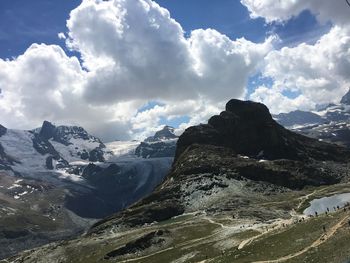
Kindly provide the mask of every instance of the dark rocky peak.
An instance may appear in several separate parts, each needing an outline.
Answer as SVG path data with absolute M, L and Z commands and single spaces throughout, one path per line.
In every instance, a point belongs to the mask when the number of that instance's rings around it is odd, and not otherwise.
M 6 135 L 7 129 L 8 128 L 3 127 L 5 126 L 0 125 L 0 137 L 4 135 L 5 133 Z
M 327 122 L 327 120 L 316 114 L 315 113 L 298 110 L 287 113 L 283 113 L 276 115 L 273 116 L 276 121 L 280 124 L 286 127 L 290 127 L 294 125 L 316 124 L 319 124 Z
M 349 90 L 342 98 L 340 102 L 340 103 L 348 105 L 350 105 L 350 88 Z
M 66 126 L 62 125 L 60 126 L 56 126 L 51 123 L 47 121 L 44 121 L 42 126 L 39 130 L 38 132 L 40 137 L 43 139 L 47 140 L 52 139 L 65 145 L 67 145 L 71 144 L 70 139 L 75 138 L 73 139 L 77 139 L 90 140 L 91 141 L 100 143 L 102 147 L 104 147 L 103 143 L 97 138 L 89 134 L 84 128 L 77 126 Z
M 173 127 L 165 125 L 162 130 L 156 132 L 154 136 L 148 137 L 149 138 L 145 139 L 145 142 L 156 142 L 164 140 L 175 139 L 179 137 L 174 134 L 175 129 Z
M 45 120 L 39 132 L 39 136 L 42 138 L 47 140 L 53 138 L 55 136 L 56 126 L 54 125 L 50 122 Z
M 287 130 L 274 121 L 267 107 L 262 104 L 249 101 L 231 100 L 226 104 L 226 110 L 219 115 L 214 116 L 209 120 L 207 125 L 201 125 L 188 128 L 180 137 L 177 146 L 176 158 L 192 144 L 203 144 L 227 147 L 235 151 L 236 153 L 246 155 L 253 158 L 273 160 L 280 159 L 303 160 L 311 159 L 324 160 L 343 160 L 350 156 L 349 152 L 342 148 L 300 135 Z
M 273 120 L 268 108 L 263 104 L 250 101 L 243 101 L 235 99 L 231 99 L 226 105 L 226 112 L 230 113 L 243 120 L 247 122 L 254 122 L 257 124 L 265 123 L 264 124 L 273 122 Z M 223 113 L 224 115 L 228 115 L 224 112 Z

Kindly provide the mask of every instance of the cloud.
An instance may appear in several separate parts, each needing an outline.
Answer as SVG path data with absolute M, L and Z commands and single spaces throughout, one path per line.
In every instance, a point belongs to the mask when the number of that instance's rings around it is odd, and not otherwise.
M 61 39 L 65 40 L 66 38 L 65 34 L 63 32 L 59 32 L 61 33 L 57 33 L 59 34 L 57 35 L 59 39 Z
M 141 103 L 133 102 L 115 104 L 111 107 L 101 106 L 91 106 L 82 99 L 82 88 L 86 80 L 86 73 L 81 67 L 80 63 L 76 57 L 68 57 L 60 46 L 39 44 L 33 44 L 24 54 L 13 60 L 0 60 L 0 85 L 3 89 L 0 106 L 2 113 L 0 117 L 0 123 L 13 128 L 33 128 L 40 125 L 43 120 L 51 120 L 59 124 L 72 124 L 81 125 L 99 134 L 102 134 L 96 128 L 103 129 L 111 123 L 119 123 L 124 127 L 125 118 L 129 118 L 134 114 Z M 121 134 L 120 137 L 127 137 L 127 134 Z
M 296 16 L 306 9 L 315 15 L 320 23 L 326 23 L 331 22 L 332 26 L 329 32 L 320 37 L 313 45 L 302 43 L 294 47 L 284 47 L 279 50 L 273 50 L 264 58 L 265 62 L 262 68 L 263 76 L 273 79 L 273 85 L 268 89 L 265 87 L 258 88 L 249 98 L 264 102 L 276 112 L 286 112 L 297 109 L 311 109 L 314 105 L 332 102 L 337 103 L 348 89 L 350 84 L 350 26 L 349 21 L 350 8 L 344 0 L 339 0 L 331 1 L 325 0 L 315 1 L 287 0 L 283 1 L 263 0 L 256 1 L 250 0 L 241 0 L 241 3 L 247 7 L 252 18 L 262 17 L 269 23 L 275 22 L 282 23 Z M 286 92 L 296 92 L 301 95 L 292 99 L 282 94 Z M 278 100 L 282 101 L 279 105 L 275 105 Z
M 80 61 L 74 56 L 69 56 L 58 46 L 33 44 L 23 55 L 11 60 L 0 60 L 0 87 L 3 91 L 0 107 L 6 113 L 0 117 L 0 122 L 11 127 L 26 127 L 37 125 L 45 118 L 59 123 L 80 124 L 105 138 L 125 138 L 151 132 L 154 126 L 159 126 L 159 119 L 183 115 L 190 116 L 190 124 L 200 121 L 205 121 L 209 112 L 213 112 L 229 98 L 244 98 L 246 91 L 247 81 L 250 75 L 256 73 L 261 62 L 268 52 L 272 50 L 275 37 L 269 37 L 262 43 L 254 43 L 245 39 L 232 40 L 213 29 L 200 29 L 190 32 L 189 37 L 185 37 L 183 29 L 179 23 L 172 19 L 169 12 L 151 0 L 112 0 L 108 1 L 94 0 L 85 0 L 71 12 L 67 25 L 68 30 L 66 42 L 67 47 L 81 55 Z M 137 110 L 149 101 L 160 101 L 163 105 L 141 113 Z M 113 129 L 118 133 L 114 136 Z M 18 118 L 15 122 L 13 116 Z
M 309 110 L 313 109 L 316 105 L 314 102 L 302 95 L 297 96 L 297 97 L 292 99 L 282 94 L 282 92 L 278 90 L 269 88 L 264 86 L 259 86 L 250 96 L 250 100 L 261 102 L 269 106 L 269 111 L 276 114 L 278 113 L 289 112 L 297 109 L 302 110 Z
M 335 0 L 331 1 L 327 0 L 285 0 L 281 1 L 269 0 L 241 0 L 241 3 L 247 7 L 252 18 L 263 17 L 268 23 L 275 22 L 281 22 L 286 21 L 296 16 L 305 10 L 309 10 L 311 12 L 317 17 L 319 21 L 323 23 L 331 21 L 336 24 L 342 25 L 345 24 L 349 24 L 349 7 L 345 0 Z
M 292 48 L 285 47 L 280 50 L 275 50 L 269 53 L 265 58 L 265 64 L 262 70 L 264 77 L 272 78 L 273 82 L 272 91 L 266 92 L 265 96 L 261 96 L 261 89 L 254 92 L 250 97 L 254 99 L 261 98 L 261 101 L 265 101 L 268 106 L 279 111 L 288 111 L 292 109 L 305 108 L 307 102 L 310 108 L 314 105 L 332 102 L 337 103 L 349 88 L 350 80 L 350 38 L 349 29 L 345 27 L 334 26 L 328 33 L 323 36 L 313 45 L 309 45 L 304 43 Z M 284 108 L 279 104 L 277 109 L 275 103 L 277 97 L 281 97 L 284 91 L 298 92 L 303 96 L 297 97 L 294 101 L 286 98 L 282 100 Z M 266 97 L 271 95 L 271 99 Z
M 189 38 L 185 38 L 181 25 L 171 18 L 169 12 L 154 2 L 149 0 L 129 1 L 113 0 L 115 1 L 84 1 L 77 9 L 73 10 L 67 24 L 69 31 L 68 45 L 74 50 L 78 51 L 82 54 L 84 65 L 90 72 L 84 94 L 85 98 L 91 103 L 96 104 L 114 103 L 118 101 L 134 99 L 180 101 L 186 99 L 196 99 L 200 97 L 204 97 L 209 100 L 218 101 L 232 97 L 243 97 L 247 78 L 255 69 L 258 63 L 272 47 L 272 37 L 261 44 L 256 44 L 244 39 L 234 41 L 212 29 L 205 30 L 201 29 L 192 31 Z

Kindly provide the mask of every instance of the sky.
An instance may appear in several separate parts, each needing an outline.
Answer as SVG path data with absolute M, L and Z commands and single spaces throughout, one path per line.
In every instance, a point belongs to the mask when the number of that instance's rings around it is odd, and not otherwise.
M 0 0 L 0 123 L 8 128 L 29 129 L 40 126 L 44 119 L 58 124 L 79 125 L 106 141 L 118 139 L 142 139 L 166 124 L 174 126 L 180 132 L 189 126 L 206 122 L 209 117 L 222 111 L 226 102 L 232 98 L 255 100 L 266 104 L 272 113 L 288 112 L 296 109 L 313 110 L 318 104 L 337 103 L 350 86 L 350 8 L 344 0 L 287 0 L 283 1 L 267 0 L 106 0 L 38 0 L 34 1 L 18 0 Z

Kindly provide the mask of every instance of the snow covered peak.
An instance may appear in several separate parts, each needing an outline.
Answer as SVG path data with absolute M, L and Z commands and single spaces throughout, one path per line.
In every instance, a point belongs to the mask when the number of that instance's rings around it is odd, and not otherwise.
M 149 138 L 145 139 L 145 142 L 157 142 L 166 140 L 175 139 L 179 137 L 175 135 L 175 130 L 173 127 L 169 126 L 165 125 L 162 130 L 156 132 L 154 136 L 148 137 Z
M 42 126 L 41 128 L 37 130 L 33 130 L 34 133 L 38 133 L 38 135 L 42 138 L 46 140 L 50 140 L 51 139 L 54 141 L 61 143 L 65 145 L 69 145 L 72 144 L 72 139 L 79 139 L 92 142 L 97 143 L 104 147 L 104 146 L 101 140 L 89 134 L 88 133 L 84 128 L 77 126 L 64 126 L 62 125 L 57 127 L 50 122 L 46 121 L 44 121 Z

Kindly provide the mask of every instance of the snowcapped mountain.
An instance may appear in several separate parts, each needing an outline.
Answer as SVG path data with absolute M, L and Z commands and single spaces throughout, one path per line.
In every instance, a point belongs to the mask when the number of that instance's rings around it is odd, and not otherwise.
M 313 112 L 295 111 L 288 113 L 284 113 L 277 115 L 273 115 L 274 119 L 282 125 L 294 131 L 313 138 L 339 144 L 350 147 L 350 90 L 341 100 L 339 104 L 330 104 L 320 108 Z
M 91 135 L 81 127 L 75 126 L 56 126 L 46 120 L 41 127 L 33 130 L 18 130 L 10 129 L 0 126 L 0 246 L 13 247 L 13 251 L 0 252 L 0 258 L 20 250 L 25 249 L 69 236 L 88 227 L 97 219 L 105 217 L 123 209 L 149 194 L 163 181 L 171 166 L 173 159 L 173 155 L 162 155 L 170 157 L 147 159 L 141 158 L 135 154 L 140 142 L 136 141 L 124 142 L 117 141 L 105 144 L 99 139 Z M 13 228 L 16 238 L 11 239 L 2 234 L 2 220 L 10 220 L 14 222 Z M 163 130 L 164 134 L 160 133 L 153 136 L 159 140 L 168 141 L 167 137 L 173 137 Z M 15 224 L 22 221 L 18 218 L 24 218 L 27 223 Z M 49 231 L 45 230 L 46 225 L 51 227 Z M 1 211 L 8 211 L 2 216 Z M 35 228 L 35 231 L 28 230 Z
M 169 140 L 173 139 L 177 139 L 179 137 L 175 135 L 175 130 L 173 127 L 169 126 L 165 125 L 162 130 L 156 132 L 154 136 L 151 136 L 145 139 L 145 142 L 156 142 Z
M 147 138 L 136 148 L 135 153 L 137 156 L 145 158 L 173 157 L 174 157 L 176 149 L 176 143 L 179 137 L 175 133 L 175 128 L 168 126 L 164 126 L 163 129 L 155 133 L 155 135 Z

